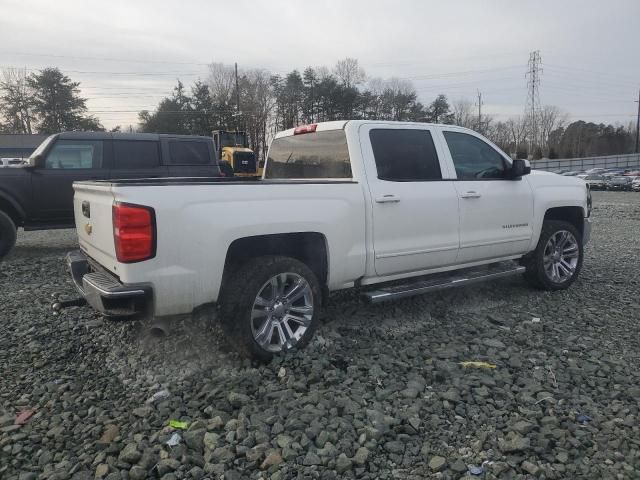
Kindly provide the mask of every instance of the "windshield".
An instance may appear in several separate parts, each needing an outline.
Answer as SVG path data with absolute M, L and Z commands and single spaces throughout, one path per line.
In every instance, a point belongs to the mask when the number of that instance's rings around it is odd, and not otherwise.
M 603 177 L 599 175 L 590 175 L 586 177 L 585 180 L 601 180 L 605 177 Z
M 220 141 L 222 147 L 233 146 L 240 146 L 244 147 L 247 146 L 247 141 L 245 132 L 225 132 L 220 135 Z
M 614 177 L 612 180 L 613 183 L 626 183 L 631 179 L 628 177 Z

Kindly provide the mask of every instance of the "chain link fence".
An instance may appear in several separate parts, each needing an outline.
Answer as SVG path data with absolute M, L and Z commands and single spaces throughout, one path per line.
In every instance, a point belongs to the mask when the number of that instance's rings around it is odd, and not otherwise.
M 574 171 L 582 171 L 593 168 L 635 168 L 640 169 L 640 154 L 615 155 L 609 156 L 589 157 L 568 159 L 553 159 L 532 160 L 531 165 L 532 169 L 537 169 L 551 171 L 563 169 Z

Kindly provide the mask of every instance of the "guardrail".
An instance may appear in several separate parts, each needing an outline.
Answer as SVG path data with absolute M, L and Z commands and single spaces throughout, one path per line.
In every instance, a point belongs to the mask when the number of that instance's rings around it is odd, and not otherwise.
M 592 168 L 636 168 L 640 169 L 640 154 L 629 154 L 625 155 L 619 155 L 592 157 L 565 159 L 553 159 L 531 160 L 531 169 L 552 170 L 566 169 L 569 170 L 586 170 Z

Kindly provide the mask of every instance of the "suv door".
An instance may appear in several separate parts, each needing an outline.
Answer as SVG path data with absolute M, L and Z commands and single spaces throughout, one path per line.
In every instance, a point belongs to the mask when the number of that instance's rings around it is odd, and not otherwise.
M 167 165 L 169 176 L 176 177 L 210 177 L 219 175 L 219 169 L 215 158 L 212 141 L 205 139 L 196 138 L 192 139 L 178 138 L 169 138 L 163 140 L 163 148 L 164 158 L 168 159 Z
M 168 172 L 167 167 L 161 165 L 160 154 L 160 142 L 156 140 L 127 140 L 113 139 L 113 166 L 110 175 L 112 179 L 127 178 L 145 178 L 164 177 L 168 176 Z
M 434 140 L 435 128 L 420 125 L 382 124 L 365 124 L 360 127 L 360 140 L 365 161 L 365 169 L 371 197 L 373 233 L 374 260 L 376 275 L 383 276 L 430 269 L 455 264 L 459 246 L 458 225 L 458 196 L 446 165 L 442 161 L 441 147 Z
M 32 170 L 32 194 L 34 210 L 32 216 L 36 224 L 66 225 L 73 226 L 74 222 L 73 199 L 74 192 L 72 185 L 74 181 L 106 179 L 108 175 L 109 142 L 103 140 L 83 139 L 76 140 L 70 139 L 57 139 L 52 147 L 48 150 L 44 163 L 44 167 Z
M 526 178 L 513 179 L 509 178 L 510 160 L 480 136 L 471 132 L 448 127 L 442 130 L 448 156 L 455 169 L 457 179 L 455 185 L 460 201 L 460 250 L 457 263 L 465 263 L 527 253 L 532 238 L 533 196 L 532 190 Z

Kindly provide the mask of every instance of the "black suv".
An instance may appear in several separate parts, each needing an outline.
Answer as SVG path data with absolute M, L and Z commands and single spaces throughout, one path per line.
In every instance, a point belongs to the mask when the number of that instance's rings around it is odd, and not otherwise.
M 204 177 L 221 176 L 220 168 L 216 159 L 212 138 L 207 137 L 153 134 L 67 132 L 53 135 L 47 138 L 30 157 L 28 165 L 22 168 L 0 168 L 0 258 L 6 255 L 15 244 L 16 228 L 21 226 L 28 230 L 74 227 L 72 182 L 81 180 L 102 179 L 176 177 Z

